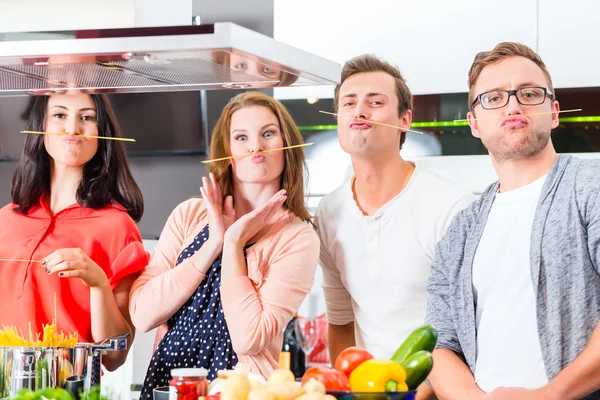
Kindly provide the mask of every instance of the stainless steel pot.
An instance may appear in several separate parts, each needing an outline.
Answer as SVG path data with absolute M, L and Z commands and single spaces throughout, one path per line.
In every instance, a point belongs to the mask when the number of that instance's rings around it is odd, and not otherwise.
M 130 334 L 126 334 L 108 339 L 102 342 L 93 344 L 85 343 L 80 343 L 72 347 L 0 347 L 0 399 L 6 399 L 14 397 L 21 388 L 34 389 L 65 387 L 68 378 L 75 376 L 84 376 L 83 389 L 88 390 L 100 383 L 101 354 L 107 351 L 118 351 L 127 349 L 127 338 Z

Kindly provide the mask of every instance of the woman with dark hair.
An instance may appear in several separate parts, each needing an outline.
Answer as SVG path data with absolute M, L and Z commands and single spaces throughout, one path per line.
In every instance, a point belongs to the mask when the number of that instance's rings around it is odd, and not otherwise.
M 29 114 L 28 130 L 46 132 L 50 134 L 27 136 L 13 177 L 11 191 L 12 203 L 0 209 L 0 258 L 14 261 L 0 261 L 0 325 L 12 325 L 28 333 L 30 326 L 34 335 L 56 318 L 56 329 L 65 333 L 77 333 L 80 342 L 97 342 L 120 334 L 131 333 L 130 343 L 135 333 L 128 313 L 128 296 L 131 285 L 148 260 L 136 222 L 140 220 L 143 212 L 142 195 L 130 172 L 123 143 L 119 141 L 100 139 L 96 136 L 120 137 L 121 133 L 113 109 L 105 96 L 73 93 L 65 95 L 41 96 L 36 98 Z M 127 351 L 106 353 L 102 361 L 108 370 L 114 370 L 126 361 Z
M 130 304 L 132 319 L 137 328 L 146 331 L 158 327 L 155 353 L 150 363 L 141 396 L 143 400 L 151 399 L 153 388 L 168 384 L 172 367 L 204 367 L 209 371 L 208 378 L 214 379 L 218 370 L 232 368 L 239 360 L 249 367 L 250 372 L 268 377 L 273 370 L 278 368 L 284 330 L 312 287 L 319 254 L 319 241 L 311 223 L 304 196 L 305 157 L 302 147 L 276 151 L 271 150 L 303 143 L 302 136 L 286 108 L 276 100 L 259 92 L 246 92 L 231 99 L 224 109 L 211 137 L 210 158 L 236 157 L 210 164 L 210 178 L 203 178 L 202 198 L 194 198 L 181 203 L 168 219 L 149 264 L 133 285 Z

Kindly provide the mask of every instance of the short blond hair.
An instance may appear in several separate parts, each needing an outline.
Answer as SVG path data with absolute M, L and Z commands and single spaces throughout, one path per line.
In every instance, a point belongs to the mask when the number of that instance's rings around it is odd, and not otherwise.
M 476 55 L 468 74 L 469 100 L 469 108 L 471 108 L 475 95 L 473 92 L 474 86 L 482 71 L 486 66 L 497 63 L 507 58 L 517 56 L 523 57 L 528 59 L 535 63 L 542 71 L 548 82 L 548 89 L 554 94 L 554 98 L 556 98 L 550 74 L 540 56 L 527 46 L 523 44 L 514 42 L 502 42 L 495 46 L 491 51 L 481 52 Z

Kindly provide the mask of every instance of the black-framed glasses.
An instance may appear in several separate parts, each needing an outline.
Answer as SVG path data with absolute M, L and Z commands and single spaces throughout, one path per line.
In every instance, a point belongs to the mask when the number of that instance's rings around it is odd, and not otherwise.
M 534 86 L 529 86 L 511 90 L 492 90 L 478 95 L 471 104 L 471 110 L 475 107 L 478 102 L 481 104 L 484 109 L 489 110 L 497 109 L 505 107 L 509 103 L 510 96 L 514 95 L 520 104 L 526 106 L 533 106 L 543 104 L 547 97 L 553 99 L 555 95 L 546 88 Z

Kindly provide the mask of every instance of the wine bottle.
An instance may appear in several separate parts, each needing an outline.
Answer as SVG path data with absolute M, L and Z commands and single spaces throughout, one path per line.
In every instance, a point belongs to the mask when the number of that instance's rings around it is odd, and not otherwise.
M 295 326 L 296 316 L 294 316 L 290 321 L 284 330 L 282 351 L 280 357 L 280 363 L 282 367 L 291 370 L 295 377 L 298 379 L 302 378 L 306 369 L 305 360 L 305 355 L 296 338 L 294 327 Z

